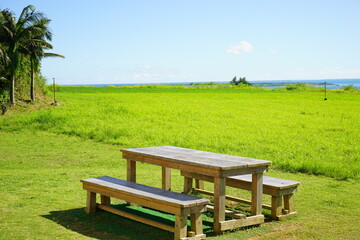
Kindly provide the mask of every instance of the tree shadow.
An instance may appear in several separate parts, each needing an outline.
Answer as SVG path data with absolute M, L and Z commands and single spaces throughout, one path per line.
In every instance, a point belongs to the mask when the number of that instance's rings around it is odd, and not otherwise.
M 104 240 L 124 239 L 128 240 L 159 239 L 173 239 L 173 233 L 122 217 L 114 214 L 99 210 L 95 213 L 89 214 L 84 213 L 84 208 L 78 208 L 74 209 L 57 211 L 52 211 L 47 215 L 41 215 L 45 218 L 55 222 L 60 225 L 70 230 L 92 238 Z M 130 207 L 123 204 L 113 205 L 112 207 L 153 220 L 161 222 L 170 225 L 174 226 L 174 217 L 173 215 L 160 212 L 145 208 L 130 206 Z M 208 236 L 213 235 L 212 222 L 207 221 L 203 221 L 204 227 L 204 233 Z

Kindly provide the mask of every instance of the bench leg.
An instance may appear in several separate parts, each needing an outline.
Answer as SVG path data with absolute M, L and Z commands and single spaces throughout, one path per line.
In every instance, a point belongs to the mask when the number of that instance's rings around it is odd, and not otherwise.
M 271 215 L 272 219 L 277 219 L 278 216 L 282 215 L 282 196 L 272 196 L 271 209 Z
M 88 213 L 94 213 L 96 210 L 96 193 L 89 191 L 87 191 L 87 198 L 85 212 Z
M 175 240 L 179 240 L 183 238 L 187 237 L 187 216 L 185 215 L 176 215 L 175 218 L 175 225 L 174 238 Z
M 111 202 L 110 197 L 103 195 L 101 195 L 101 204 L 108 206 L 112 205 L 111 204 Z
M 294 203 L 293 198 L 294 200 L 293 194 L 288 194 L 290 195 L 284 195 L 284 206 L 285 210 L 289 211 L 287 212 L 289 213 L 294 212 Z
M 204 181 L 196 179 L 195 180 L 195 184 L 196 188 L 200 189 L 204 189 Z
M 184 183 L 183 194 L 190 194 L 192 190 L 193 178 L 188 177 L 184 177 Z
M 195 232 L 195 235 L 203 234 L 202 217 L 201 213 L 190 214 L 191 228 L 191 230 Z

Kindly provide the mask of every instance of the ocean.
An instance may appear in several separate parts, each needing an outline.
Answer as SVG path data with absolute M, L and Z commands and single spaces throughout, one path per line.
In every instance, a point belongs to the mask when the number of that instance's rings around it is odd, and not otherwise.
M 323 79 L 319 80 L 282 80 L 260 81 L 248 81 L 251 83 L 255 86 L 258 86 L 266 88 L 282 88 L 286 86 L 286 84 L 302 83 L 307 84 L 311 84 L 315 86 L 313 87 L 324 87 L 326 81 L 326 85 L 327 89 L 339 89 L 350 85 L 354 87 L 355 88 L 360 89 L 360 79 Z
M 360 89 L 360 79 L 318 79 L 316 80 L 265 80 L 249 81 L 253 86 L 260 87 L 269 88 L 273 89 L 274 88 L 284 88 L 288 84 L 303 83 L 307 84 L 311 84 L 315 87 L 324 87 L 325 81 L 327 85 L 327 89 L 339 89 L 349 85 L 351 85 L 355 88 Z M 160 83 L 132 83 L 110 84 L 87 84 L 65 85 L 62 86 L 92 86 L 96 87 L 117 86 L 124 86 L 145 85 L 152 85 L 156 84 L 161 85 L 183 85 L 196 86 L 196 83 L 207 83 L 205 82 L 169 82 L 165 83 L 164 82 Z M 216 81 L 217 84 L 229 83 L 231 81 Z

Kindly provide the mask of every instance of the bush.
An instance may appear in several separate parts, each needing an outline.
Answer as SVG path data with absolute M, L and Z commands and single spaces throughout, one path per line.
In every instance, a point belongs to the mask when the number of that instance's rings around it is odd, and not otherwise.
M 309 89 L 311 87 L 307 84 L 301 83 L 293 83 L 295 84 L 290 83 L 285 85 L 285 89 L 291 91 L 301 91 Z
M 346 85 L 348 86 L 344 86 L 342 89 L 345 91 L 355 91 L 359 90 L 357 89 L 352 85 Z
M 0 109 L 1 115 L 4 115 L 7 111 L 10 106 L 10 104 L 9 97 L 5 94 L 1 94 L 0 97 Z
M 252 84 L 247 81 L 245 77 L 241 78 L 240 76 L 239 80 L 236 80 L 236 76 L 229 82 L 234 85 L 247 85 L 252 86 Z

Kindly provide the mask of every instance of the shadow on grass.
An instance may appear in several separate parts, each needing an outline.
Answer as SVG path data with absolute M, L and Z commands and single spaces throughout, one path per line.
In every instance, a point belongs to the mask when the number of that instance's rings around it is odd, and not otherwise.
M 68 229 L 89 237 L 105 240 L 116 239 L 125 239 L 127 240 L 132 239 L 136 240 L 151 239 L 173 239 L 173 233 L 138 222 L 110 213 L 98 210 L 96 213 L 88 214 L 84 213 L 84 208 L 76 208 L 78 209 L 73 209 L 58 211 L 52 211 L 50 214 L 41 216 L 55 222 Z M 164 223 L 170 225 L 174 226 L 174 215 L 163 213 L 149 209 L 131 206 L 131 207 L 121 204 L 112 207 L 134 214 Z M 214 235 L 212 229 L 212 222 L 207 221 L 203 221 L 204 227 L 204 233 L 208 236 Z

